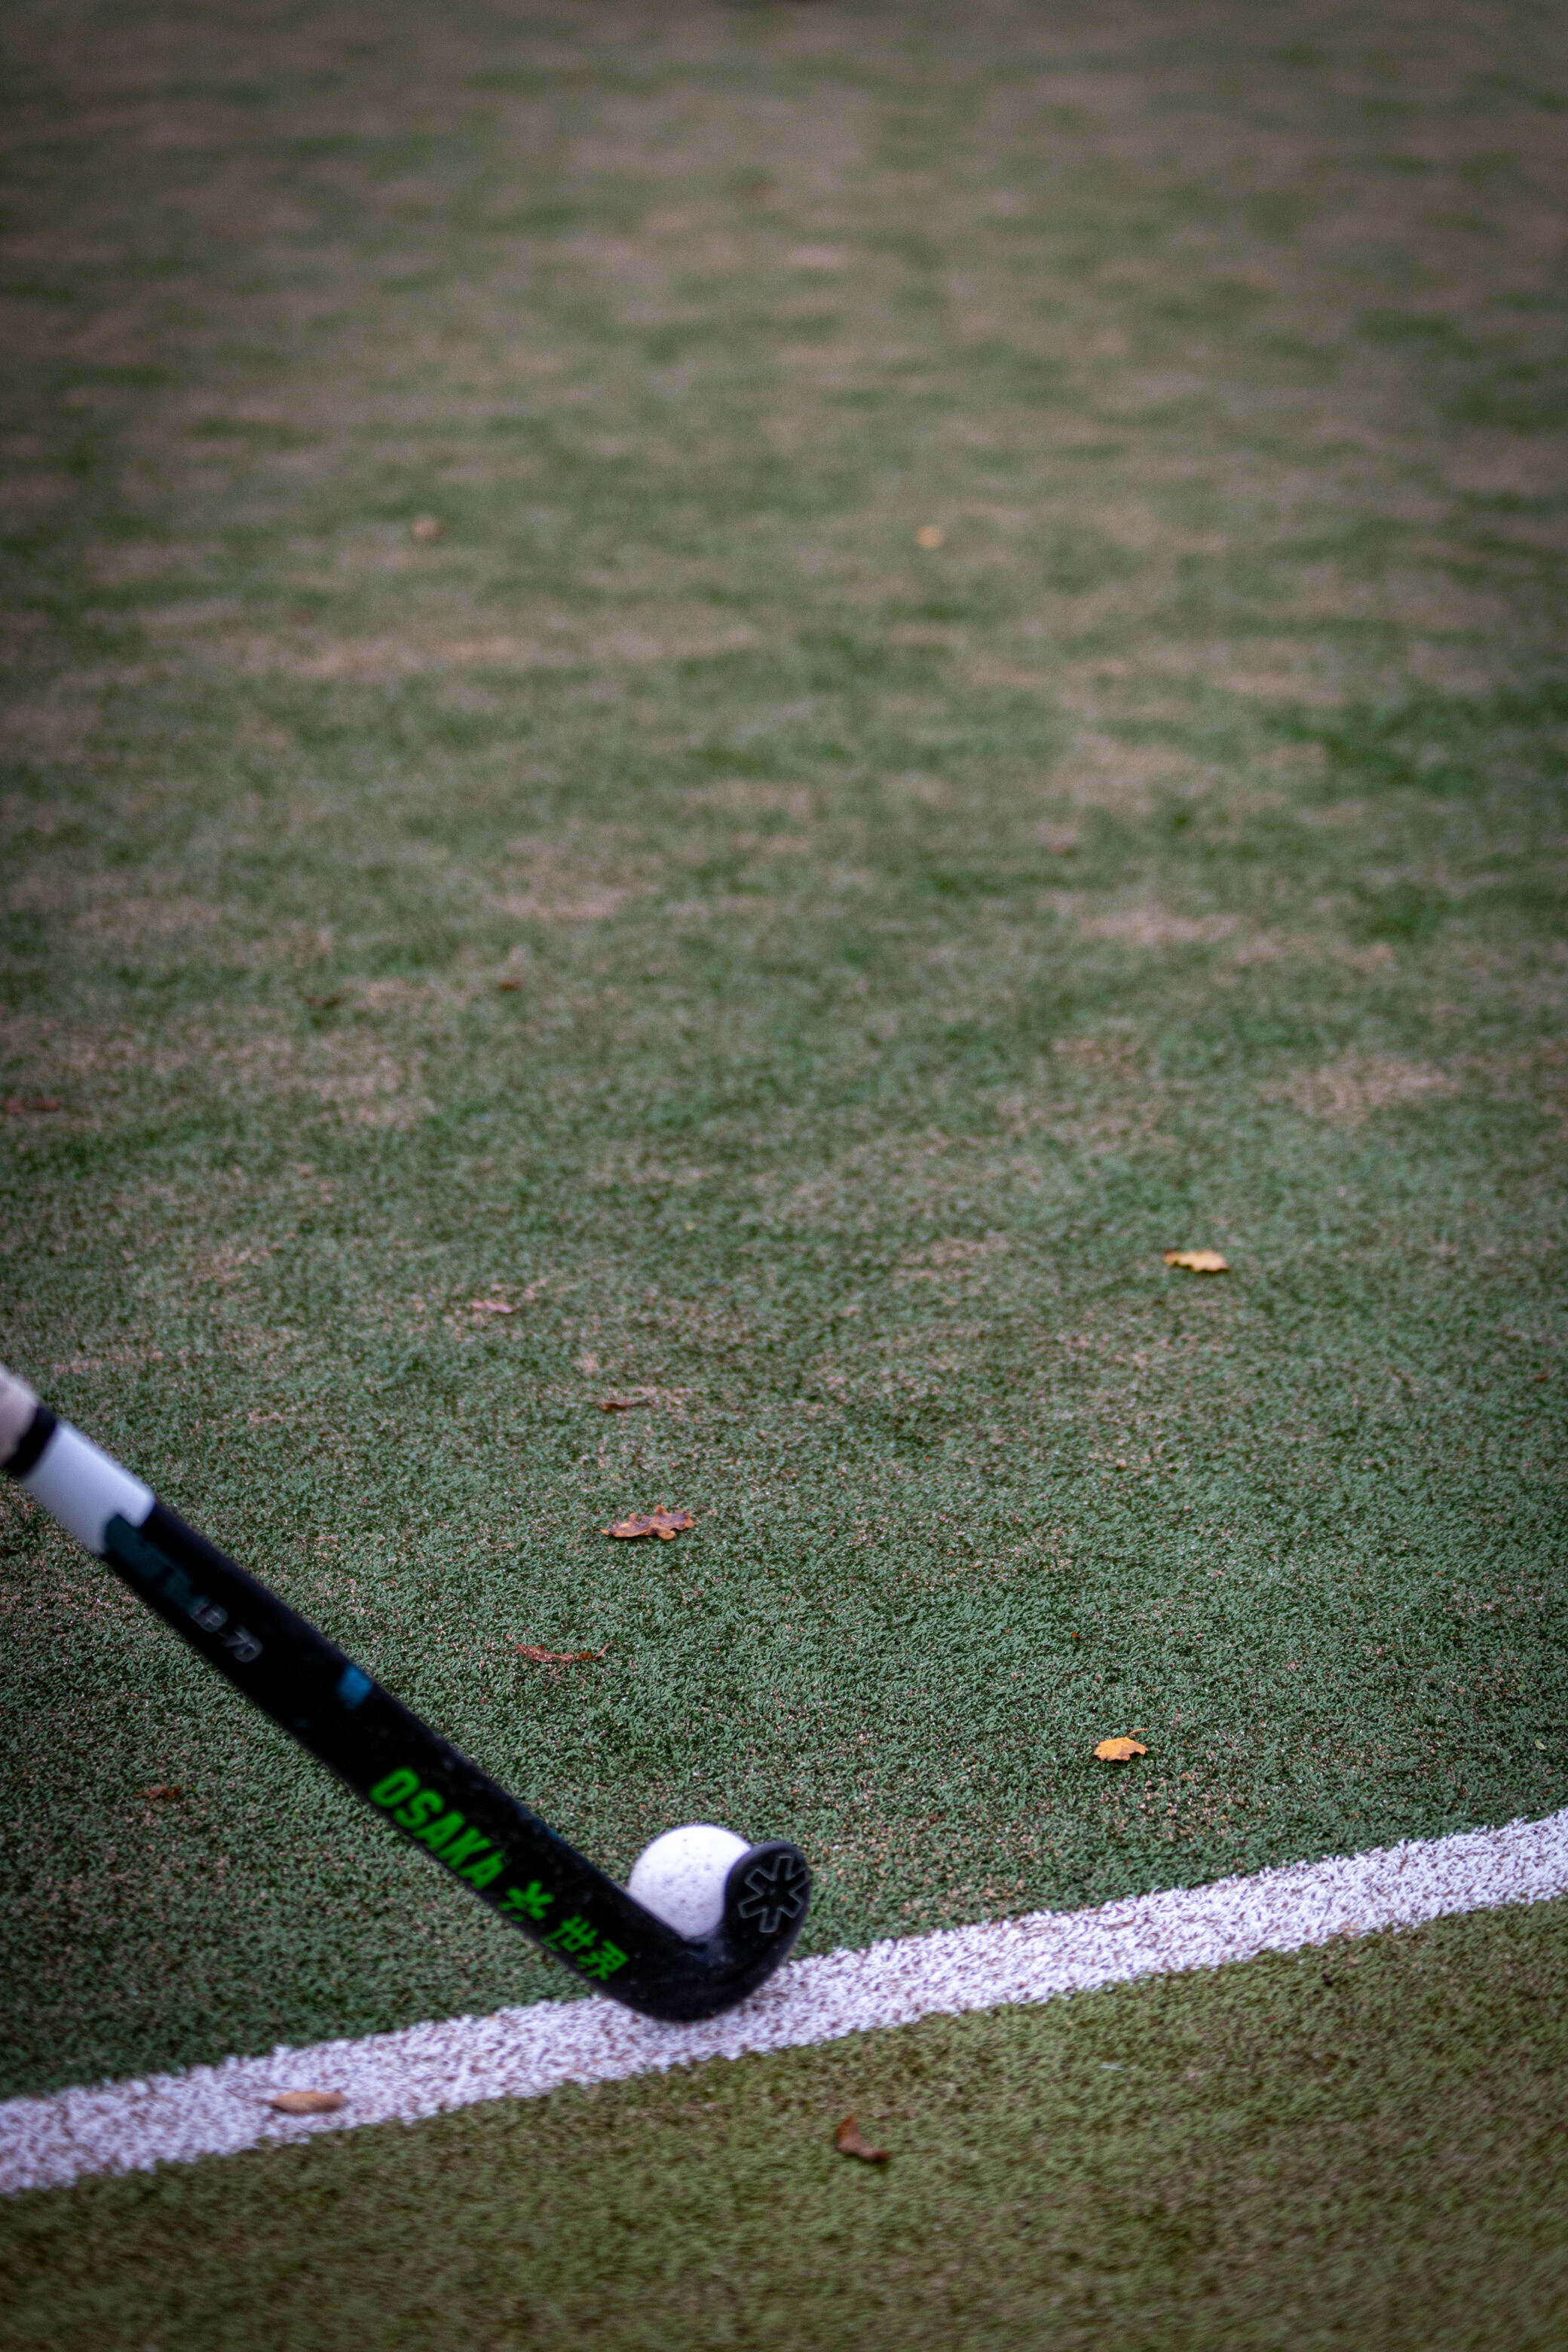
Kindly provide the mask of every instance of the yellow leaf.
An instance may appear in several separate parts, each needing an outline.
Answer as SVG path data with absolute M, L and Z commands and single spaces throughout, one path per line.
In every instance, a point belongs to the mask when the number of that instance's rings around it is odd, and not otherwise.
M 337 2092 L 304 2089 L 282 2092 L 268 2097 L 265 2103 L 276 2111 L 288 2116 L 308 2116 L 336 2112 L 345 2105 L 344 2095 Z
M 917 544 L 923 550 L 932 551 L 942 547 L 946 535 L 941 527 L 934 525 L 926 525 L 920 528 L 916 534 Z
M 1229 1270 L 1227 1260 L 1218 1252 L 1211 1249 L 1191 1250 L 1173 1250 L 1163 1252 L 1163 1260 L 1167 1265 L 1186 1269 L 1197 1274 L 1215 1274 Z
M 1093 1752 L 1098 1759 L 1125 1761 L 1136 1756 L 1149 1753 L 1146 1746 L 1136 1739 L 1121 1737 L 1108 1738 L 1100 1742 Z
M 679 1533 L 696 1525 L 694 1515 L 688 1511 L 661 1506 L 651 1514 L 631 1514 L 603 1531 L 607 1535 L 625 1539 L 636 1539 L 651 1534 L 664 1540 L 672 1540 Z

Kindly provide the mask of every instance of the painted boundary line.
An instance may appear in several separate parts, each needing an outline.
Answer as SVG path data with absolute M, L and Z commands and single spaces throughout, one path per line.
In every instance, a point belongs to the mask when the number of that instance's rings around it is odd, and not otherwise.
M 0 2193 L 64 2186 L 92 2173 L 132 2171 L 392 2120 L 406 2123 L 488 2100 L 540 2096 L 562 2085 L 801 2046 L 940 2015 L 1040 2001 L 1151 1974 L 1198 1969 L 1479 1909 L 1539 1901 L 1568 1893 L 1568 1808 L 1548 1818 L 1136 1897 L 1074 1914 L 1047 1912 L 792 1962 L 739 2010 L 701 2024 L 676 2026 L 647 2021 L 600 1997 L 550 2003 L 299 2048 L 156 2076 L 0 2103 Z M 287 2088 L 333 2089 L 346 2106 L 329 2117 L 283 2118 L 262 2102 Z

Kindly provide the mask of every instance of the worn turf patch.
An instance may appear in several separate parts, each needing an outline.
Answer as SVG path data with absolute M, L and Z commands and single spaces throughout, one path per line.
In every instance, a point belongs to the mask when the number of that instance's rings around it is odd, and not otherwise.
M 5 1357 L 608 1866 L 688 1817 L 796 1836 L 820 1871 L 813 1949 L 1542 1813 L 1568 1802 L 1562 1494 L 1563 772 L 1563 23 L 1526 1 L 1368 13 L 1336 1 L 1100 8 L 496 6 L 71 5 L 7 13 L 8 692 L 2 1055 Z M 491 2009 L 548 1991 L 542 1966 L 367 1823 L 15 1497 L 5 1497 L 7 2091 Z M 616 1545 L 598 1530 L 664 1501 L 697 1515 L 672 1544 Z M 1194 1245 L 1230 1261 L 1212 1280 L 1163 1263 Z M 557 1674 L 514 1646 L 607 1653 Z M 1146 1756 L 1109 1767 L 1094 1745 L 1137 1730 Z
M 1568 2326 L 1568 2265 L 1559 2220 L 1568 2171 L 1561 2084 L 1568 2051 L 1568 1948 L 1561 1903 L 1447 1921 L 1416 1932 L 1073 1999 L 598 2088 L 20 2199 L 0 2210 L 9 2341 L 32 2352 L 229 2352 L 279 2342 L 327 2352 L 364 2334 L 386 2347 L 551 2345 L 580 2335 L 609 2347 L 819 2345 L 853 2333 L 903 2347 L 1085 2346 L 1112 2340 L 1296 2352 L 1372 2340 L 1399 2352 L 1548 2352 Z M 847 2112 L 890 2159 L 878 2168 L 846 2161 L 832 2137 Z

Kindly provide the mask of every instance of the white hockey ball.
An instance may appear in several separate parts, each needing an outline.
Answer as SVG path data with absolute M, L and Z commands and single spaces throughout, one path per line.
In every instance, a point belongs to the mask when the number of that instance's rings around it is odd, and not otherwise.
M 689 1824 L 668 1831 L 653 1841 L 637 1858 L 627 1883 L 630 1895 L 647 1910 L 684 1936 L 699 1939 L 713 1933 L 722 1918 L 726 1877 L 736 1860 L 748 1850 L 748 1842 L 726 1829 L 710 1824 Z

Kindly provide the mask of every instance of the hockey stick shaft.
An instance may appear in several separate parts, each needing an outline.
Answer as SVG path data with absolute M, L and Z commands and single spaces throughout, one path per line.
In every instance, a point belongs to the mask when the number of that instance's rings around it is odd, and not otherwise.
M 52 1414 L 0 1369 L 0 1464 L 143 1602 L 258 1709 L 497 1913 L 594 1986 L 648 2015 L 696 2018 L 731 2005 L 772 1972 L 794 1941 L 806 1907 L 808 1874 L 803 1857 L 782 1841 L 753 1848 L 734 1865 L 748 1884 L 730 1886 L 722 1927 L 703 1944 L 685 1938 L 649 1912 L 374 1679 L 298 1612 L 184 1522 L 119 1464 Z

